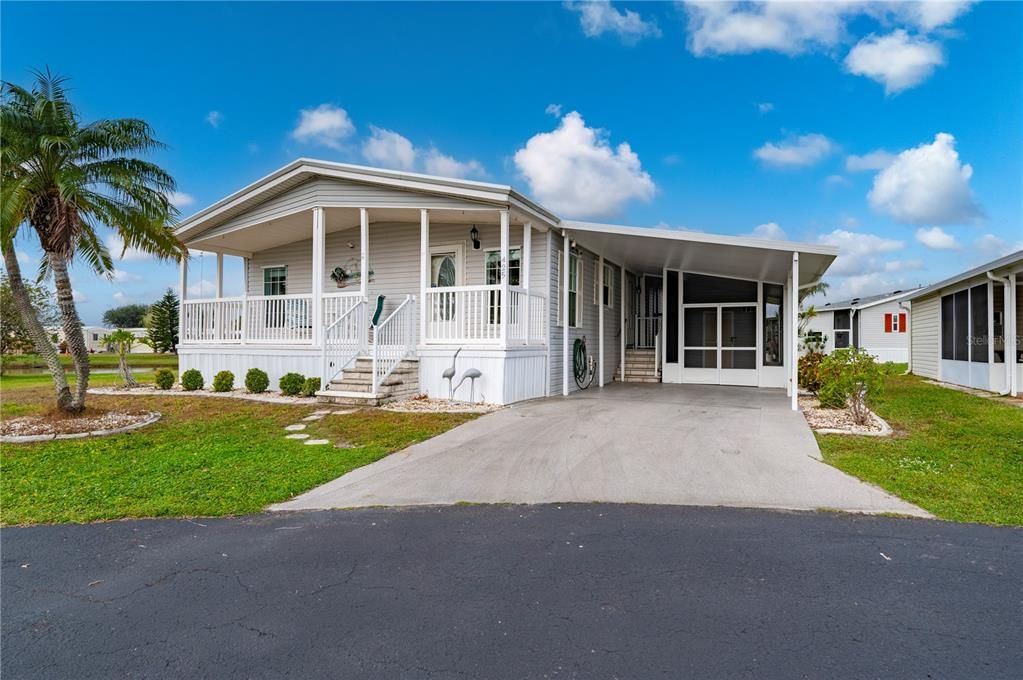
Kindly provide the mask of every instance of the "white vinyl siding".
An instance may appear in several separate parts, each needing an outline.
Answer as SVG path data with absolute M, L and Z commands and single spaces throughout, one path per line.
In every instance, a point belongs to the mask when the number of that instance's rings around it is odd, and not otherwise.
M 911 322 L 908 311 L 900 307 L 895 301 L 861 309 L 857 314 L 859 322 L 859 345 L 867 350 L 876 349 L 895 349 L 908 350 L 910 334 L 909 329 Z M 907 332 L 897 332 L 895 322 L 901 313 L 906 314 Z M 893 314 L 893 327 L 891 332 L 885 333 L 885 314 Z
M 909 333 L 911 341 L 911 350 L 912 372 L 917 375 L 934 379 L 939 379 L 940 341 L 940 296 L 936 295 L 912 301 L 911 318 L 909 324 Z

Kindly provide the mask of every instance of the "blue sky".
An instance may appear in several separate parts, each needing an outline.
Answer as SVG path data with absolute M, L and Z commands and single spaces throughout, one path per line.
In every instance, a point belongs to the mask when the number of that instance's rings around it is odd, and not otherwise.
M 840 244 L 844 251 L 829 277 L 833 298 L 925 284 L 1023 246 L 1023 3 L 667 4 L 646 3 L 360 4 L 180 3 L 52 4 L 2 3 L 2 79 L 28 85 L 30 69 L 47 66 L 67 77 L 84 118 L 142 117 L 170 147 L 155 158 L 177 177 L 181 210 L 185 216 L 299 156 L 454 174 L 515 185 L 564 217 Z M 126 302 L 149 302 L 177 281 L 177 267 L 128 254 L 111 282 L 78 268 L 72 273 L 84 321 L 97 322 L 105 309 Z M 192 286 L 212 277 L 212 257 L 192 264 Z M 38 260 L 38 245 L 26 237 L 16 245 L 26 264 Z M 227 270 L 227 290 L 241 286 L 234 262 Z M 32 27 L 46 25 L 45 39 Z

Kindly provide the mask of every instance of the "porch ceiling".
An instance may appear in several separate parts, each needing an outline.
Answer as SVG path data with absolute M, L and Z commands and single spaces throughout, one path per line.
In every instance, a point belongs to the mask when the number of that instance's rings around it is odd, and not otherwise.
M 282 245 L 312 238 L 312 208 L 285 216 L 238 229 L 227 233 L 188 241 L 189 247 L 198 250 L 245 256 Z M 432 209 L 429 214 L 431 224 L 499 224 L 499 210 L 474 210 Z M 369 212 L 372 243 L 372 224 L 399 223 L 419 224 L 420 213 L 418 208 L 370 208 Z M 325 208 L 325 224 L 327 234 L 359 228 L 360 223 L 359 208 Z M 511 228 L 520 227 L 527 219 L 527 215 L 511 210 Z
M 793 250 L 800 253 L 799 284 L 803 285 L 818 280 L 838 254 L 834 247 L 737 237 L 717 236 L 694 232 L 563 222 L 567 234 L 583 247 L 638 273 L 658 273 L 664 268 L 677 269 L 714 275 L 783 283 L 791 267 Z

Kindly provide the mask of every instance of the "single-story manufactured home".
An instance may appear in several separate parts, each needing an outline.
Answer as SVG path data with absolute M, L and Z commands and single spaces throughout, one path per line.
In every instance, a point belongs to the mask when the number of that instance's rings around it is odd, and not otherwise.
M 823 343 L 823 352 L 829 353 L 836 349 L 850 347 L 860 348 L 876 357 L 878 361 L 908 363 L 909 345 L 909 321 L 908 306 L 904 301 L 912 291 L 895 291 L 878 295 L 858 297 L 832 303 L 827 303 L 815 308 L 815 315 L 807 321 L 806 333 L 817 335 Z
M 300 158 L 179 223 L 176 234 L 192 249 L 216 253 L 216 298 L 188 299 L 188 260 L 181 267 L 180 369 L 197 368 L 207 380 L 224 368 L 240 376 L 253 366 L 266 370 L 274 382 L 286 371 L 322 377 L 321 398 L 372 403 L 413 392 L 502 404 L 575 391 L 574 366 L 594 365 L 594 385 L 635 377 L 648 381 L 737 385 L 787 389 L 795 409 L 798 291 L 817 283 L 837 255 L 836 247 L 672 230 L 567 221 L 508 186 Z M 224 297 L 224 257 L 243 258 L 241 296 Z M 585 339 L 585 352 L 576 360 L 576 339 Z
M 1023 251 L 1019 251 L 913 292 L 908 297 L 911 308 L 910 344 L 910 369 L 912 373 L 939 381 L 1017 396 L 1023 381 L 1023 355 L 1019 319 L 1023 312 Z

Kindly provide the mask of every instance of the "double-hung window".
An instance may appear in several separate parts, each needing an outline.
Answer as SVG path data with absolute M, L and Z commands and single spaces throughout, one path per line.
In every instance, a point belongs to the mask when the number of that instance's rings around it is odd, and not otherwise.
M 564 325 L 567 317 L 567 326 L 577 328 L 580 324 L 580 318 L 578 300 L 578 294 L 582 284 L 581 280 L 582 274 L 578 255 L 575 251 L 569 253 L 569 269 L 567 278 L 563 271 L 563 252 L 558 256 L 557 299 L 557 322 L 559 326 Z M 566 277 L 568 289 L 568 303 L 567 316 L 561 308 L 563 301 L 564 284 L 566 285 Z
M 611 265 L 605 262 L 603 266 L 603 282 L 601 294 L 601 301 L 604 306 L 610 308 L 614 308 L 614 294 L 613 296 L 615 271 Z
M 282 266 L 263 267 L 263 295 L 268 296 L 281 296 L 286 294 L 287 288 L 287 265 Z M 290 325 L 286 311 L 286 303 L 282 301 L 265 301 L 265 310 L 266 324 L 268 328 L 281 328 L 291 325 L 296 325 L 296 320 L 292 319 Z
M 485 251 L 485 285 L 500 285 L 501 253 L 499 249 Z M 521 279 L 521 248 L 509 248 L 509 256 L 507 266 L 508 280 L 509 286 L 519 286 Z M 488 296 L 488 321 L 492 324 L 500 324 L 500 291 L 489 291 Z M 514 322 L 514 316 L 510 321 Z

